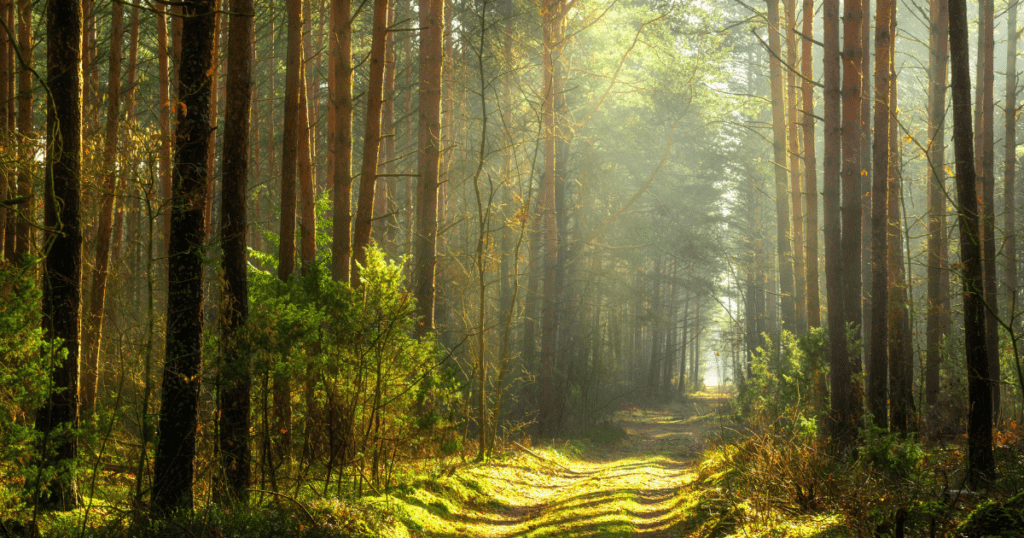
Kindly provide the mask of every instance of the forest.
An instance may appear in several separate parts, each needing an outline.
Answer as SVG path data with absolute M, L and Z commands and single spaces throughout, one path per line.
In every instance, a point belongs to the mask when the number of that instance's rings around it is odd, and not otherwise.
M 928 536 L 1020 536 L 1024 525 L 1024 301 L 1016 241 L 1018 201 L 1020 31 L 1018 0 L 340 0 L 0 0 L 0 537 L 239 537 Z

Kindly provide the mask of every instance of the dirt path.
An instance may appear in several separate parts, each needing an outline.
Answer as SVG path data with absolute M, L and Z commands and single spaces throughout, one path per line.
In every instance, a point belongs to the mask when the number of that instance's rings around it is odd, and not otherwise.
M 605 448 L 589 448 L 582 454 L 569 443 L 560 449 L 533 450 L 542 460 L 523 452 L 499 462 L 486 464 L 460 471 L 449 485 L 437 484 L 436 496 L 426 493 L 414 500 L 407 511 L 415 522 L 411 536 L 450 537 L 479 537 L 688 536 L 698 517 L 694 503 L 683 487 L 695 478 L 694 459 L 706 447 L 707 437 L 719 429 L 718 411 L 725 408 L 726 400 L 719 398 L 703 398 L 658 409 L 621 411 L 613 417 L 614 423 L 625 429 L 629 437 Z M 447 502 L 453 496 L 463 496 L 463 503 Z

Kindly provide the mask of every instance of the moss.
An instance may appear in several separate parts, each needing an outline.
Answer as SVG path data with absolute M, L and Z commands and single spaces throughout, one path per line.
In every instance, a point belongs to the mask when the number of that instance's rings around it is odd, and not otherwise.
M 958 533 L 965 535 L 969 538 L 979 538 L 991 536 L 1002 536 L 1009 537 L 1018 535 L 1022 523 L 1019 511 L 1016 515 L 1009 509 L 1001 503 L 996 501 L 988 501 L 978 506 L 958 528 Z

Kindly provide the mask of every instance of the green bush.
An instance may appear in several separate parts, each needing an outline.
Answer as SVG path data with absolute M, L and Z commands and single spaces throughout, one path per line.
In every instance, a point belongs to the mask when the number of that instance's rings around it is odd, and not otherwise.
M 441 446 L 450 447 L 454 436 L 453 415 L 458 396 L 454 373 L 432 335 L 417 339 L 415 301 L 404 285 L 402 264 L 385 260 L 382 251 L 372 247 L 367 254 L 367 265 L 361 270 L 362 285 L 354 290 L 345 282 L 335 282 L 319 266 L 283 282 L 271 274 L 251 268 L 251 313 L 246 344 L 255 360 L 254 371 L 265 376 L 267 385 L 273 380 L 291 380 L 293 392 L 303 392 L 302 406 L 296 407 L 295 430 L 302 432 L 305 456 L 335 470 L 353 470 L 354 476 L 365 477 L 373 487 L 390 484 L 394 462 Z M 271 259 L 264 266 L 276 266 Z
M 6 297 L 0 303 L 0 519 L 20 509 L 24 502 L 30 484 L 35 484 L 33 469 L 30 465 L 36 434 L 30 414 L 42 404 L 49 385 L 48 365 L 49 357 L 43 351 L 40 302 L 41 293 L 30 273 L 18 267 L 3 265 L 0 269 L 0 292 Z

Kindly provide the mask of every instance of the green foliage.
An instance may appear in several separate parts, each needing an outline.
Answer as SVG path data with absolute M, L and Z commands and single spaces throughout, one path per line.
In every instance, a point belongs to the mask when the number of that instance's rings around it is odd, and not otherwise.
M 978 506 L 960 526 L 957 530 L 959 535 L 964 535 L 970 538 L 1019 536 L 1020 529 L 1024 527 L 1024 514 L 1019 510 L 1013 510 L 1003 503 L 996 501 L 987 501 Z
M 827 349 L 827 331 L 823 328 L 811 328 L 806 335 L 798 338 L 788 331 L 781 332 L 781 345 L 775 345 L 767 335 L 765 347 L 760 347 L 752 354 L 751 377 L 741 387 L 737 401 L 741 414 L 748 416 L 755 412 L 777 417 L 782 415 L 785 410 L 813 403 L 812 396 L 820 392 L 827 374 L 825 357 Z M 812 415 L 803 418 L 803 424 L 814 419 Z
M 394 461 L 440 447 L 448 451 L 457 445 L 452 425 L 458 396 L 452 371 L 445 362 L 443 353 L 433 337 L 415 338 L 415 301 L 405 288 L 402 265 L 385 259 L 380 249 L 369 249 L 360 288 L 355 290 L 346 283 L 333 281 L 320 265 L 283 282 L 270 274 L 250 267 L 252 303 L 247 342 L 254 359 L 254 370 L 271 379 L 286 379 L 305 384 L 303 415 L 305 442 L 323 457 L 321 463 L 338 467 L 352 465 L 373 484 L 389 484 Z M 276 266 L 275 260 L 263 254 L 265 266 Z
M 897 432 L 890 433 L 873 425 L 861 431 L 863 442 L 861 450 L 861 458 L 873 468 L 890 478 L 909 479 L 916 475 L 925 453 L 921 445 L 914 440 L 913 436 L 903 437 Z
M 33 467 L 29 466 L 36 434 L 28 414 L 42 404 L 49 384 L 48 354 L 44 353 L 40 320 L 40 291 L 29 273 L 17 267 L 6 265 L 0 268 L 0 291 L 5 297 L 0 303 L 0 516 L 18 510 L 25 500 L 27 488 L 33 483 Z

